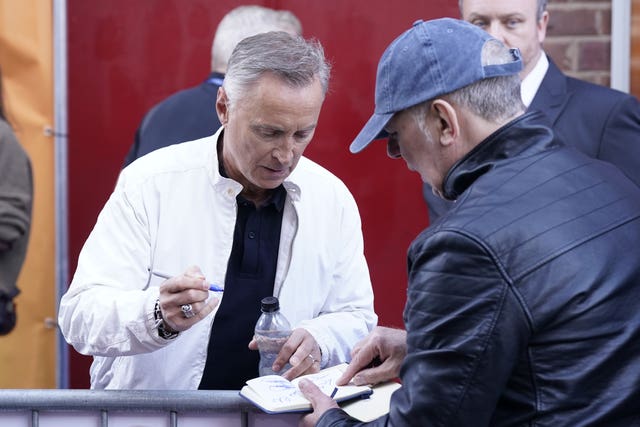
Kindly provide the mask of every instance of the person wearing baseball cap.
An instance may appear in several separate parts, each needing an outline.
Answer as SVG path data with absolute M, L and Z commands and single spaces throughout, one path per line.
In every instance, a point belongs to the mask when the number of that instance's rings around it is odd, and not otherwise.
M 479 28 L 460 20 L 446 18 L 416 23 L 390 44 L 379 61 L 376 81 L 374 113 L 351 144 L 351 152 L 358 153 L 377 139 L 385 139 L 389 157 L 404 160 L 440 197 L 455 201 L 451 210 L 416 237 L 409 248 L 407 301 L 404 313 L 405 330 L 378 327 L 353 349 L 351 363 L 338 383 L 373 384 L 399 377 L 403 386 L 393 393 L 388 414 L 366 424 L 350 417 L 308 380 L 300 382 L 300 390 L 313 404 L 314 412 L 301 418 L 300 426 L 569 426 L 636 426 L 640 420 L 640 316 L 635 303 L 640 296 L 640 263 L 627 255 L 636 250 L 640 235 L 640 189 L 613 165 L 589 157 L 562 143 L 545 124 L 540 112 L 524 112 L 519 86 L 520 56 Z

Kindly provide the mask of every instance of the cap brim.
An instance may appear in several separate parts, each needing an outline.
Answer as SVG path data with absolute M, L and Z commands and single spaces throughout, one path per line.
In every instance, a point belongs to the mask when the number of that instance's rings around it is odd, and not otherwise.
M 394 114 L 393 112 L 389 113 L 380 114 L 374 113 L 350 145 L 350 152 L 355 154 L 361 151 L 369 145 L 372 141 L 386 137 L 388 133 L 384 132 L 384 128 Z

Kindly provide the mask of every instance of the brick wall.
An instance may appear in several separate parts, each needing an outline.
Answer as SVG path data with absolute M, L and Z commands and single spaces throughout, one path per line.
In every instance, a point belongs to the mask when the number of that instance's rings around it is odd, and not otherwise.
M 603 85 L 608 86 L 610 82 L 611 5 L 613 1 L 581 0 L 549 0 L 548 7 L 550 18 L 544 45 L 544 49 L 553 59 L 556 64 L 569 75 Z

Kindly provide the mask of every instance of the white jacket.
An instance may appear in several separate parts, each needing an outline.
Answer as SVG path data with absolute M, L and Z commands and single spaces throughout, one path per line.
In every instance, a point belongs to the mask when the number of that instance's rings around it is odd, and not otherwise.
M 236 216 L 236 196 L 242 189 L 240 183 L 219 175 L 216 148 L 219 131 L 213 136 L 154 151 L 123 170 L 116 187 L 103 209 L 79 256 L 78 265 L 70 287 L 60 302 L 59 323 L 66 340 L 80 353 L 94 356 L 91 372 L 91 387 L 118 389 L 197 389 L 205 366 L 209 336 L 215 312 L 171 341 L 160 338 L 155 327 L 153 312 L 162 279 L 148 276 L 148 267 L 177 275 L 191 265 L 199 266 L 209 282 L 224 283 L 227 264 L 231 252 Z M 281 309 L 294 327 L 303 327 L 313 335 L 322 350 L 322 367 L 350 360 L 349 350 L 375 326 L 377 318 L 373 310 L 373 296 L 368 269 L 364 256 L 360 217 L 355 201 L 345 185 L 327 170 L 303 157 L 284 185 L 287 195 L 283 217 L 274 293 L 280 299 Z

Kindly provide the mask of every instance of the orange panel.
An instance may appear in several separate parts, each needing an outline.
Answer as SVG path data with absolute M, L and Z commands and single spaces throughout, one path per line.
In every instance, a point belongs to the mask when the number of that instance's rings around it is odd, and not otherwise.
M 53 116 L 52 37 L 52 17 L 51 2 L 36 0 L 0 0 L 0 62 L 3 72 L 8 113 L 17 137 L 31 158 L 34 177 L 34 193 L 33 214 L 28 253 L 19 278 L 18 285 L 22 292 L 16 299 L 18 320 L 16 328 L 7 337 L 0 337 L 0 388 L 51 388 L 56 386 L 55 345 L 56 330 L 52 326 L 51 319 L 55 319 L 55 283 L 54 256 L 55 242 L 54 219 L 54 169 L 53 140 L 44 134 L 45 127 L 52 127 Z

